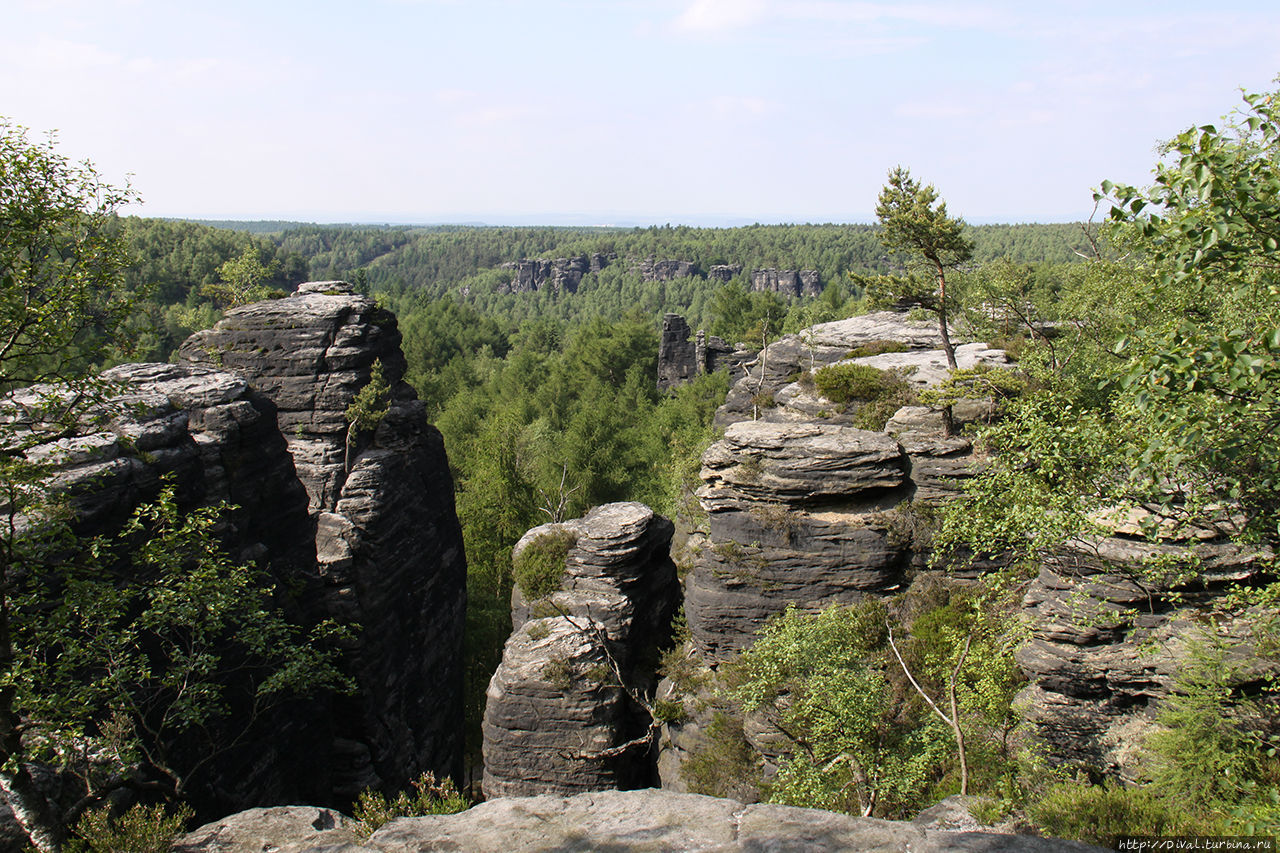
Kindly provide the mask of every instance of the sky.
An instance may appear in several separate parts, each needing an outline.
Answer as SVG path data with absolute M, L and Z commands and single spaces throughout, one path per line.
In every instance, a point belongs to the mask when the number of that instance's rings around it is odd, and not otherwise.
M 1104 179 L 1146 184 L 1161 141 L 1190 126 L 1214 122 L 1240 104 L 1240 91 L 1280 89 L 1280 2 L 1204 0 L 866 2 L 846 0 L 293 0 L 0 0 L 0 114 L 39 133 L 56 129 L 59 151 L 76 160 L 90 159 L 110 183 L 130 182 L 143 199 L 138 215 L 218 219 L 288 219 L 315 222 L 736 225 L 757 222 L 870 222 L 886 173 L 899 164 L 938 189 L 952 213 L 974 223 L 1068 221 L 1090 216 L 1093 189 Z

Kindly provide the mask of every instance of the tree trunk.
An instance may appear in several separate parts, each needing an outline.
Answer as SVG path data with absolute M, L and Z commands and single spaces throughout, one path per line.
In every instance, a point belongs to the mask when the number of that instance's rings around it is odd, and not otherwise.
M 943 347 L 949 368 L 953 370 L 957 369 L 957 364 L 954 347 L 950 339 L 948 327 L 948 309 L 945 274 L 942 265 L 938 264 L 936 274 L 939 286 L 939 302 L 938 306 L 939 328 Z

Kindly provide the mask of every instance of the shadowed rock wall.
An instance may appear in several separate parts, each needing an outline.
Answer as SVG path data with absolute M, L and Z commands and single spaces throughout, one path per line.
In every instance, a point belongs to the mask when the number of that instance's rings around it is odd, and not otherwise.
M 243 378 L 278 408 L 279 425 L 308 498 L 316 551 L 317 581 L 312 608 L 362 627 L 350 656 L 358 693 L 337 700 L 334 744 L 335 792 L 346 797 L 369 785 L 401 787 L 420 771 L 455 772 L 460 763 L 462 657 L 460 652 L 465 602 L 465 560 L 442 438 L 426 421 L 424 407 L 402 380 L 405 364 L 395 317 L 342 282 L 304 283 L 294 295 L 230 310 L 215 328 L 194 335 L 179 350 L 183 362 L 226 370 Z M 368 380 L 374 361 L 380 360 L 392 389 L 389 410 L 371 435 L 349 437 L 344 411 Z

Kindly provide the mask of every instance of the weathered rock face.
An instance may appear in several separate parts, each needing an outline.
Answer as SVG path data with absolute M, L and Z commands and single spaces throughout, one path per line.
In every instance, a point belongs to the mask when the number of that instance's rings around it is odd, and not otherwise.
M 303 590 L 315 584 L 315 547 L 306 494 L 277 426 L 275 406 L 238 376 L 201 367 L 168 364 L 130 364 L 104 372 L 103 379 L 112 384 L 114 398 L 95 411 L 83 434 L 36 447 L 28 455 L 54 467 L 50 485 L 68 495 L 78 533 L 84 536 L 113 536 L 138 505 L 157 496 L 164 476 L 173 478 L 180 507 L 226 502 L 234 505 L 221 532 L 224 544 L 237 560 L 253 561 L 269 574 L 279 590 Z M 286 714 L 266 716 L 244 735 L 244 747 L 224 754 L 216 764 L 191 780 L 193 800 L 206 809 L 239 809 L 256 802 L 286 799 L 320 801 L 332 800 L 332 767 L 325 749 L 332 738 L 331 705 L 322 698 L 290 704 Z M 306 625 L 320 617 L 306 611 L 305 603 L 282 595 L 276 603 L 290 617 Z M 8 398 L 20 405 L 32 395 L 24 390 Z
M 1080 542 L 1043 564 L 1023 603 L 1032 621 L 1032 638 L 1017 652 L 1017 661 L 1032 682 L 1018 698 L 1027 707 L 1023 716 L 1055 762 L 1133 781 L 1142 777 L 1139 743 L 1151 731 L 1159 704 L 1174 691 L 1176 674 L 1189 658 L 1191 645 L 1207 642 L 1206 624 L 1196 613 L 1229 583 L 1249 581 L 1263 571 L 1266 555 L 1221 541 L 1150 543 L 1120 535 Z M 1252 627 L 1248 616 L 1218 623 L 1216 638 L 1237 640 L 1231 661 L 1220 669 L 1235 686 L 1254 690 L 1276 666 L 1252 656 Z M 1189 565 L 1192 557 L 1198 562 L 1196 581 L 1173 588 L 1142 576 L 1140 566 L 1156 556 Z
M 707 659 L 718 660 L 746 647 L 765 620 L 792 604 L 815 610 L 833 603 L 853 603 L 868 595 L 886 595 L 904 588 L 909 568 L 924 561 L 911 533 L 910 501 L 934 502 L 954 494 L 956 482 L 971 466 L 969 441 L 959 438 L 910 436 L 904 443 L 888 435 L 847 426 L 804 422 L 780 424 L 762 422 L 736 422 L 704 455 L 699 500 L 709 519 L 709 544 L 698 553 L 686 584 L 685 610 L 695 646 Z
M 745 647 L 765 620 L 790 604 L 815 609 L 834 603 L 853 603 L 868 595 L 888 595 L 904 589 L 911 570 L 925 567 L 929 554 L 928 536 L 917 536 L 916 509 L 951 499 L 977 467 L 969 439 L 943 434 L 942 414 L 923 407 L 902 408 L 886 432 L 868 432 L 849 425 L 854 413 L 844 413 L 795 376 L 846 360 L 887 368 L 910 368 L 907 380 L 924 388 L 947 376 L 937 328 L 889 311 L 816 326 L 772 343 L 746 366 L 748 373 L 735 384 L 715 419 L 727 431 L 704 455 L 699 501 L 709 520 L 707 543 L 697 554 L 686 582 L 686 612 L 696 648 L 706 660 L 717 661 Z M 979 343 L 959 346 L 958 357 L 964 365 L 1008 363 L 1004 353 Z M 848 359 L 851 348 L 886 339 L 908 346 L 907 351 Z M 956 420 L 961 423 L 990 414 L 984 405 L 956 405 Z M 753 400 L 770 396 L 775 406 L 756 409 Z
M 718 336 L 708 336 L 700 329 L 694 339 L 690 340 L 691 330 L 684 318 L 675 314 L 669 313 L 664 315 L 658 354 L 658 389 L 665 390 L 692 380 L 696 376 L 722 369 L 737 372 L 750 353 L 735 349 Z
M 577 538 L 568 554 L 560 589 L 541 601 L 526 603 L 517 589 L 513 596 L 513 633 L 505 647 L 503 660 L 490 683 L 484 722 L 484 789 L 487 797 L 641 787 L 655 782 L 649 714 L 635 697 L 645 695 L 653 686 L 656 648 L 666 639 L 680 592 L 669 550 L 674 525 L 640 504 L 626 503 L 600 506 L 581 519 L 533 528 L 515 546 L 516 560 L 540 535 L 565 531 Z
M 911 368 L 908 381 L 920 387 L 936 384 L 947 375 L 936 326 L 907 320 L 904 314 L 883 312 L 817 326 L 773 342 L 750 363 L 715 417 L 725 436 L 704 453 L 698 500 L 707 517 L 704 536 L 693 538 L 692 569 L 685 578 L 685 611 L 691 635 L 688 661 L 693 670 L 707 672 L 749 645 L 765 622 L 791 605 L 809 611 L 903 593 L 929 565 L 934 509 L 957 495 L 961 486 L 982 465 L 967 437 L 946 435 L 941 413 L 920 406 L 901 408 L 884 432 L 853 427 L 857 409 L 845 410 L 820 396 L 808 378 L 818 368 L 848 360 L 880 367 Z M 711 706 L 695 700 L 684 704 L 685 721 L 664 727 L 660 764 L 663 786 L 678 790 L 685 785 L 680 765 L 706 742 Z M 760 719 L 744 720 L 745 739 L 772 767 L 785 747 L 784 738 Z M 1007 364 L 1005 355 L 980 343 L 960 347 L 965 363 Z M 888 340 L 904 345 L 906 352 L 849 358 L 853 348 Z M 989 416 L 989 404 L 955 405 L 957 423 Z
M 759 292 L 773 292 L 787 297 L 816 296 L 823 290 L 817 270 L 780 270 L 771 268 L 754 270 L 751 275 L 751 290 Z
M 717 264 L 707 267 L 706 276 L 708 280 L 726 283 L 736 276 L 741 274 L 743 268 L 741 264 L 735 263 L 730 264 Z
M 465 599 L 465 565 L 460 529 L 454 510 L 451 481 L 440 434 L 426 422 L 424 408 L 401 378 L 405 364 L 394 316 L 340 282 L 305 283 L 291 297 L 232 309 L 215 328 L 192 336 L 179 351 L 184 362 L 233 372 L 277 407 L 279 425 L 308 498 L 316 552 L 318 587 L 310 606 L 321 614 L 362 626 L 350 657 L 358 694 L 337 701 L 333 786 L 338 797 L 350 796 L 368 785 L 402 786 L 420 771 L 453 772 L 461 759 L 457 733 L 461 725 L 461 641 Z M 349 436 L 344 411 L 368 380 L 374 360 L 380 360 L 392 389 L 389 410 L 371 435 Z
M 646 853 L 695 850 L 710 853 L 754 853 L 761 851 L 904 853 L 1043 853 L 1101 851 L 1090 845 L 1053 839 L 973 831 L 947 831 L 910 823 L 853 817 L 819 810 L 771 805 L 747 805 L 731 800 L 653 790 L 586 793 L 570 797 L 544 796 L 490 800 L 460 814 L 399 819 L 384 826 L 365 841 L 359 841 L 339 814 L 311 808 L 253 810 L 202 827 L 179 841 L 174 853 L 259 853 L 264 850 L 292 853 L 320 849 L 341 853 L 417 853 L 424 851 L 471 851 L 475 853 L 542 853 L 589 850 Z
M 668 312 L 663 318 L 658 352 L 657 383 L 659 389 L 666 389 L 689 381 L 705 369 L 696 359 L 696 344 L 691 339 L 692 331 L 684 317 Z
M 104 373 L 103 379 L 117 388 L 113 400 L 107 407 L 111 418 L 94 432 L 37 447 L 27 455 L 56 465 L 52 486 L 70 494 L 78 528 L 87 534 L 112 533 L 137 505 L 157 495 L 162 475 L 174 476 L 184 503 L 225 501 L 239 507 L 230 518 L 233 528 L 227 540 L 246 549 L 247 556 L 265 548 L 277 561 L 286 554 L 295 570 L 314 560 L 306 511 L 306 496 L 276 424 L 275 405 L 234 375 L 204 368 L 161 364 L 122 365 Z M 11 399 L 21 402 L 30 392 L 16 392 Z
M 515 274 L 510 283 L 498 290 L 504 293 L 519 293 L 534 292 L 542 289 L 549 284 L 558 293 L 575 293 L 585 275 L 599 272 L 616 258 L 616 254 L 593 253 L 569 258 L 546 259 L 526 258 L 516 262 L 503 264 L 504 268 L 515 270 Z

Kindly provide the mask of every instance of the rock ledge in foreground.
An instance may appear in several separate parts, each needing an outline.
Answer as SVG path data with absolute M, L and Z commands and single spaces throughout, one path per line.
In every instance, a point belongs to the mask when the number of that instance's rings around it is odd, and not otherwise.
M 333 853 L 417 853 L 464 850 L 473 853 L 534 853 L 538 851 L 606 851 L 617 853 L 697 850 L 706 853 L 745 853 L 749 851 L 883 851 L 887 853 L 1046 853 L 1102 850 L 1086 844 L 1026 836 L 922 829 L 909 823 L 860 818 L 823 811 L 772 805 L 745 805 L 733 800 L 653 790 L 591 792 L 570 797 L 549 795 L 491 800 L 461 814 L 400 819 L 385 826 L 365 842 L 357 842 L 339 817 L 328 811 L 300 808 L 247 811 L 208 825 L 185 837 L 174 849 L 176 853 L 256 853 L 265 850 L 292 853 L 315 849 Z M 328 816 L 333 825 L 317 829 L 315 821 Z

